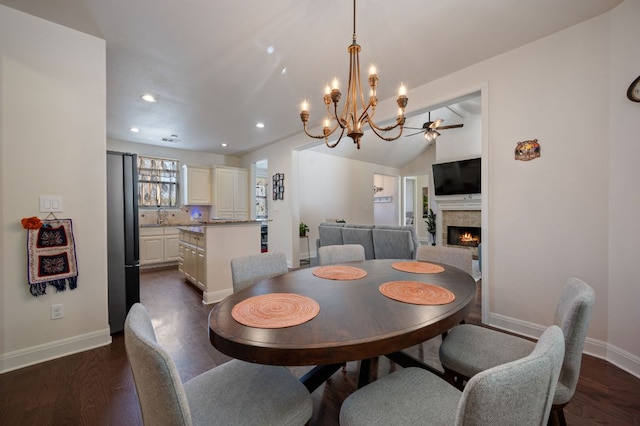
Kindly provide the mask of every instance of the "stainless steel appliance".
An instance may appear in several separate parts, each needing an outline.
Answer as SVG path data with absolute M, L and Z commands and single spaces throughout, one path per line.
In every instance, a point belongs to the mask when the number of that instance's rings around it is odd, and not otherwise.
M 111 334 L 123 331 L 126 316 L 131 306 L 140 300 L 139 279 L 139 260 L 137 162 L 137 156 L 133 154 L 107 151 L 107 222 L 108 244 L 108 306 L 110 330 Z

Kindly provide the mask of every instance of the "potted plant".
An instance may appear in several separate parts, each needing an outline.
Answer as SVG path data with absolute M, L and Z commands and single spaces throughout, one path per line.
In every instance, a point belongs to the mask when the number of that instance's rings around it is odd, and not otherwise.
M 307 232 L 309 231 L 309 227 L 304 222 L 300 222 L 299 229 L 299 233 L 300 237 L 305 237 Z
M 436 227 L 436 215 L 430 207 L 429 209 L 426 218 L 425 222 L 427 226 L 427 231 L 432 237 L 432 245 L 436 245 L 435 239 Z

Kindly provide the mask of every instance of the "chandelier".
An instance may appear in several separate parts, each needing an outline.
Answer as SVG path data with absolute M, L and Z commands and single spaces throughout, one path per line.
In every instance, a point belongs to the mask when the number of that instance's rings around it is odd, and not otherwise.
M 370 67 L 368 80 L 370 87 L 368 102 L 365 102 L 361 84 L 359 54 L 361 48 L 356 41 L 356 0 L 353 1 L 353 36 L 352 43 L 348 48 L 350 58 L 349 77 L 347 88 L 346 99 L 340 114 L 338 114 L 338 104 L 342 95 L 338 87 L 338 81 L 334 78 L 331 89 L 327 84 L 325 89 L 324 100 L 327 112 L 327 117 L 324 122 L 322 135 L 313 135 L 309 133 L 307 126 L 310 117 L 308 104 L 306 100 L 303 102 L 300 115 L 302 121 L 305 134 L 316 139 L 325 139 L 325 144 L 330 148 L 336 147 L 345 134 L 352 139 L 359 150 L 364 125 L 368 124 L 372 131 L 380 138 L 386 141 L 392 141 L 401 137 L 405 119 L 404 113 L 408 100 L 405 87 L 401 84 L 397 100 L 398 110 L 395 124 L 384 127 L 377 126 L 373 119 L 378 100 L 376 94 L 378 79 L 375 67 Z M 329 144 L 329 137 L 340 128 L 340 136 L 334 144 Z M 386 133 L 399 127 L 398 133 L 391 137 L 385 137 Z M 332 127 L 331 122 L 335 122 Z

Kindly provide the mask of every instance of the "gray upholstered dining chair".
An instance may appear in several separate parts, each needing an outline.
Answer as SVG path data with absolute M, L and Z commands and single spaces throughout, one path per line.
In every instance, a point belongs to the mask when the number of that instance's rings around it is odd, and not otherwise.
M 125 321 L 125 348 L 132 369 L 144 424 L 156 426 L 201 425 L 304 425 L 310 419 L 312 412 L 311 397 L 305 386 L 283 367 L 254 364 L 236 360 L 231 360 L 196 377 L 183 384 L 173 360 L 157 341 L 151 320 L 145 307 L 137 302 L 130 310 Z
M 232 282 L 234 293 L 263 280 L 287 273 L 288 269 L 286 255 L 281 252 L 269 252 L 265 253 L 244 256 L 232 259 L 230 263 L 231 264 Z
M 479 326 L 463 324 L 451 329 L 441 345 L 439 355 L 447 380 L 459 387 L 469 378 L 488 368 L 526 356 L 534 346 L 534 342 L 512 335 Z M 560 375 L 553 402 L 553 417 L 557 416 L 558 422 L 562 425 L 566 424 L 563 407 L 567 405 L 574 394 L 579 377 L 583 347 L 592 313 L 595 297 L 593 289 L 584 282 L 576 278 L 570 278 L 563 288 L 555 313 L 554 324 L 561 328 L 565 337 L 566 350 Z
M 340 426 L 364 425 L 392 425 L 396 426 L 425 424 L 434 425 L 545 425 L 549 417 L 553 397 L 564 353 L 564 339 L 561 329 L 554 325 L 545 331 L 532 352 L 524 358 L 486 370 L 473 377 L 462 392 L 439 377 L 420 368 L 412 367 L 400 370 L 382 378 L 356 391 L 345 399 L 340 410 Z
M 460 248 L 443 246 L 438 246 L 422 245 L 418 247 L 416 255 L 416 260 L 421 261 L 430 261 L 450 265 L 461 269 L 470 274 L 472 273 L 472 254 L 470 250 L 464 248 Z
M 333 245 L 323 246 L 318 249 L 318 262 L 320 266 L 357 261 L 365 261 L 365 251 L 363 246 L 358 244 L 345 244 L 343 245 Z

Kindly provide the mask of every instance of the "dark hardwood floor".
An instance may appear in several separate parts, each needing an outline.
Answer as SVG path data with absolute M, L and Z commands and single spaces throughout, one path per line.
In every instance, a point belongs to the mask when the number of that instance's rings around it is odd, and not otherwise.
M 142 422 L 133 380 L 125 352 L 123 335 L 114 335 L 111 345 L 58 359 L 0 375 L 0 425 L 140 425 Z M 141 300 L 148 308 L 160 343 L 169 350 L 184 381 L 230 359 L 214 349 L 209 342 L 207 332 L 207 318 L 211 307 L 201 304 L 201 293 L 185 282 L 175 268 L 144 271 L 141 275 Z M 604 361 L 585 355 L 576 394 L 565 410 L 568 425 L 640 425 L 640 380 Z M 314 412 L 310 425 L 337 425 L 341 401 L 356 388 L 358 364 L 353 362 L 347 365 L 346 372 L 339 371 L 313 393 Z M 439 338 L 408 350 L 413 354 L 421 357 L 432 366 L 440 368 L 437 355 Z M 400 368 L 381 357 L 378 366 L 378 377 Z M 478 322 L 480 310 L 478 306 L 467 322 Z M 291 371 L 299 377 L 308 368 L 296 367 Z

